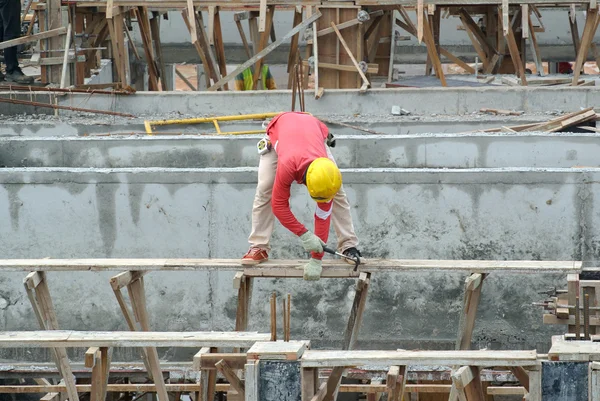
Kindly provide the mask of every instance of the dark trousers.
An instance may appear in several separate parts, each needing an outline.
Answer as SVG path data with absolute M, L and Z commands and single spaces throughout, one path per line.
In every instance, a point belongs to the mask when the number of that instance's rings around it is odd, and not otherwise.
M 21 5 L 20 0 L 0 0 L 0 42 L 18 38 L 20 34 Z M 7 73 L 11 73 L 18 68 L 17 47 L 16 46 L 4 49 L 4 55 Z

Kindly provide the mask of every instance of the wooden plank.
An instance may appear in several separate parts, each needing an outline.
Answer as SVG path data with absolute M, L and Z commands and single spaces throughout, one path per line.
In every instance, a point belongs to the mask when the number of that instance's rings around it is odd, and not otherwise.
M 485 401 L 485 396 L 484 394 L 478 367 L 469 366 L 470 376 L 472 376 L 472 380 L 464 386 L 466 397 L 468 401 Z
M 65 34 L 67 32 L 67 28 L 63 27 L 53 29 L 28 36 L 18 38 L 10 40 L 0 42 L 0 50 L 15 46 L 21 45 L 27 43 L 34 42 L 45 39 L 52 38 Z
M 275 259 L 250 268 L 240 265 L 239 259 L 127 259 L 110 258 L 106 259 L 0 259 L 0 272 L 31 271 L 194 271 L 198 270 L 243 271 L 245 275 L 271 277 L 272 269 L 280 271 L 280 275 L 274 277 L 302 277 L 302 273 L 292 273 L 302 260 Z M 582 269 L 582 261 L 539 261 L 499 260 L 451 260 L 387 259 L 369 259 L 369 265 L 360 265 L 357 272 L 352 272 L 344 261 L 336 260 L 323 260 L 324 273 L 331 277 L 358 277 L 360 272 L 399 271 L 447 271 L 477 273 L 493 273 L 497 272 L 538 274 L 543 273 L 579 273 Z M 562 121 L 571 118 L 575 113 L 571 113 L 551 121 Z M 520 128 L 534 127 L 540 123 L 521 125 Z M 584 113 L 592 109 L 592 107 L 576 113 Z
M 333 22 L 331 22 L 332 27 L 345 50 L 347 54 L 356 68 L 363 82 L 363 86 L 370 87 L 370 83 L 362 71 L 357 61 L 340 32 L 337 28 Z
M 240 37 L 242 41 L 246 54 L 248 58 L 252 57 L 253 52 L 250 48 L 247 38 L 240 20 L 236 20 L 235 22 L 238 29 L 239 34 L 240 32 Z
M 321 15 L 321 13 L 317 12 L 307 19 L 301 24 L 294 28 L 284 36 L 280 38 L 275 42 L 272 43 L 252 58 L 241 65 L 231 73 L 221 79 L 216 84 L 209 88 L 209 91 L 213 91 L 218 89 L 236 77 L 241 72 L 257 61 L 263 58 L 276 48 L 313 22 L 317 20 Z
M 206 56 L 208 63 L 204 67 L 210 70 L 211 77 L 215 80 L 219 79 L 219 69 L 217 60 L 212 48 L 207 32 L 204 27 L 204 23 L 202 17 L 202 11 L 197 11 L 194 17 L 197 27 L 196 27 L 199 37 L 199 41 L 203 51 Z M 228 86 L 222 85 L 226 88 Z M 212 28 L 214 31 L 214 27 L 209 27 Z
M 71 45 L 72 29 L 72 25 L 69 23 L 68 25 L 66 38 L 65 39 L 65 43 L 63 61 L 61 75 L 60 88 L 65 88 L 67 81 L 66 82 L 67 76 L 68 66 L 69 52 Z
M 214 45 L 214 26 L 215 18 L 216 6 L 214 5 L 209 5 L 207 14 L 208 18 L 207 33 L 207 39 L 209 47 Z M 202 24 L 202 28 L 204 28 L 203 26 Z
M 310 347 L 310 341 L 271 341 L 269 342 L 257 342 L 248 350 L 247 355 L 248 360 L 258 359 L 277 360 L 286 360 L 290 361 L 299 359 L 302 354 Z
M 315 367 L 322 368 L 362 366 L 368 365 L 379 366 L 412 365 L 441 365 L 446 366 L 461 365 L 486 367 L 487 366 L 538 366 L 536 350 L 528 351 L 489 351 L 485 350 L 433 351 L 408 351 L 404 350 L 394 351 L 372 351 L 360 350 L 338 351 L 324 351 L 306 350 L 301 359 L 302 367 Z
M 572 4 L 569 9 L 568 16 L 568 20 L 569 22 L 572 39 L 573 44 L 575 52 L 575 57 L 579 53 L 580 45 L 580 38 L 577 21 L 575 4 Z
M 509 367 L 510 370 L 513 374 L 519 381 L 522 386 L 528 391 L 529 391 L 529 376 L 526 370 L 521 367 L 516 366 L 514 367 Z
M 342 71 L 351 72 L 355 72 L 356 68 L 352 65 L 340 65 L 320 62 L 318 67 L 325 69 L 332 69 Z M 379 65 L 374 63 L 368 63 L 367 73 L 377 73 L 379 70 Z M 304 66 L 308 66 L 308 62 L 304 61 L 303 64 Z
M 258 23 L 260 33 L 264 33 L 267 29 L 266 30 L 267 20 L 267 1 L 265 0 L 260 0 L 259 17 L 259 25 Z
M 148 86 L 149 90 L 154 91 L 158 90 L 158 73 L 155 62 L 149 23 L 146 7 L 137 7 L 135 11 L 140 31 L 140 35 L 142 39 L 142 43 L 148 67 Z M 111 38 L 113 33 L 114 28 L 111 31 Z M 109 22 L 109 29 L 111 25 Z
M 292 89 L 292 77 L 294 76 L 293 72 L 294 67 L 298 61 L 298 49 L 299 39 L 300 33 L 292 36 L 291 40 L 290 51 L 288 57 L 287 70 L 288 74 L 288 89 Z M 302 7 L 296 7 L 295 9 L 293 21 L 293 27 L 299 25 L 302 21 Z
M 417 37 L 419 44 L 423 41 L 424 29 L 424 18 L 423 0 L 417 0 Z
M 358 335 L 361 325 L 369 289 L 371 277 L 370 273 L 361 273 L 356 285 L 356 290 L 346 329 L 342 346 L 342 350 L 349 350 L 355 347 L 358 339 Z
M 313 39 L 312 50 L 312 55 L 314 64 L 313 71 L 314 89 L 314 93 L 315 99 L 319 99 L 321 97 L 320 92 L 320 86 L 319 55 L 319 43 L 317 35 L 317 26 L 322 21 L 315 21 L 312 26 Z M 306 82 L 308 82 L 308 76 L 306 76 Z
M 599 19 L 598 8 L 587 10 L 586 21 L 580 44 L 579 52 L 578 52 L 575 65 L 573 69 L 573 75 L 572 86 L 576 86 L 578 84 L 580 75 L 585 61 L 587 60 L 588 53 L 595 34 L 597 30 Z
M 186 26 L 187 26 L 191 36 L 191 43 L 194 44 L 198 41 L 198 37 L 196 28 L 196 24 L 191 24 L 190 26 L 189 22 L 186 22 Z M 194 7 L 193 0 L 187 0 L 187 15 L 195 15 L 195 9 Z

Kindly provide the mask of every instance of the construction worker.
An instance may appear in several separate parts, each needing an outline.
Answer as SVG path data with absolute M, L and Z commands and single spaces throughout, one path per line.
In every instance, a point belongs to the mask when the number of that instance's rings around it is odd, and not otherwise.
M 305 280 L 319 280 L 322 269 L 323 245 L 327 242 L 331 220 L 336 231 L 338 251 L 349 257 L 355 258 L 361 256 L 351 217 L 350 206 L 342 186 L 342 177 L 329 148 L 332 138 L 325 124 L 309 114 L 293 112 L 287 112 L 275 116 L 266 129 L 267 137 L 259 143 L 260 159 L 258 173 L 258 184 L 253 205 L 252 218 L 252 231 L 249 237 L 250 249 L 242 259 L 242 265 L 254 265 L 268 260 L 269 244 L 274 227 L 274 216 L 278 219 L 283 226 L 299 237 L 306 251 L 311 253 L 311 259 L 303 267 Z M 315 214 L 315 233 L 310 231 L 298 221 L 291 211 L 289 202 L 291 186 L 294 181 L 306 185 L 311 198 L 317 202 Z
M 20 0 L 0 0 L 0 42 L 18 38 L 21 33 L 21 4 Z M 24 75 L 19 66 L 17 55 L 17 46 L 15 46 L 4 49 L 4 57 L 6 68 L 6 76 L 0 72 L 0 81 L 5 80 L 21 84 L 29 84 L 33 82 L 33 77 Z
M 253 90 L 254 84 L 254 66 L 251 66 L 236 76 L 235 81 L 235 90 L 242 91 Z M 277 89 L 275 81 L 270 71 L 270 69 L 267 65 L 263 65 L 261 69 L 261 75 L 259 78 L 260 85 L 256 87 L 259 89 L 266 90 L 273 90 Z

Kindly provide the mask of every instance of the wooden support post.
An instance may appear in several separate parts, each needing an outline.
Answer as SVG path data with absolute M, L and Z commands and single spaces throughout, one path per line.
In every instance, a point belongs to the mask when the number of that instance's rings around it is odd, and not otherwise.
M 208 59 L 203 50 L 199 42 L 197 34 L 197 25 L 194 17 L 195 15 L 195 9 L 192 14 L 191 14 L 186 10 L 182 10 L 182 17 L 191 35 L 195 35 L 196 40 L 192 42 L 202 61 L 202 64 L 205 72 L 204 75 L 207 88 L 211 86 L 211 77 L 217 82 L 218 78 L 212 70 L 209 65 Z M 189 14 L 193 16 L 190 22 Z
M 463 308 L 460 317 L 459 327 L 457 341 L 455 347 L 456 350 L 469 350 L 471 347 L 472 335 L 474 328 L 477 311 L 481 294 L 482 287 L 486 274 L 474 273 L 469 276 L 465 281 Z
M 528 401 L 542 401 L 542 375 L 541 366 L 536 366 L 529 370 L 529 378 L 530 384 L 529 393 L 529 397 Z
M 392 366 L 389 370 L 387 376 L 388 401 L 402 401 L 406 386 L 407 368 L 406 366 Z
M 145 55 L 148 68 L 149 81 L 148 82 L 148 87 L 150 91 L 158 91 L 158 71 L 155 62 L 149 21 L 146 7 L 139 6 L 135 10 Z M 110 27 L 110 21 L 109 23 L 109 29 Z M 111 38 L 112 36 L 112 30 L 111 32 Z
M 342 349 L 349 350 L 355 348 L 366 302 L 368 294 L 368 290 L 370 285 L 370 279 L 371 273 L 361 273 L 357 282 L 356 291 L 343 342 Z M 323 401 L 330 401 L 334 400 L 339 388 L 344 371 L 344 367 L 334 367 L 328 380 Z
M 527 81 L 525 73 L 525 68 L 521 59 L 517 43 L 516 42 L 513 29 L 512 24 L 508 28 L 508 34 L 506 38 L 512 61 L 517 74 L 520 78 L 522 86 L 527 86 Z
M 594 8 L 587 11 L 586 21 L 575 65 L 573 75 L 572 86 L 577 86 L 582 69 L 585 62 L 592 42 L 598 26 L 599 16 L 598 9 Z
M 444 73 L 442 67 L 440 59 L 438 55 L 434 40 L 428 22 L 428 18 L 424 18 L 424 39 L 427 49 L 428 54 L 431 59 L 436 72 L 437 77 L 439 78 L 441 83 L 443 87 L 446 87 L 447 85 Z
M 530 387 L 529 384 L 529 376 L 527 372 L 524 368 L 517 366 L 513 367 L 509 367 L 510 370 L 513 374 L 519 381 L 522 386 L 523 386 L 528 392 Z
M 530 38 L 529 42 L 530 44 L 532 53 L 536 67 L 537 73 L 540 77 L 541 76 L 545 75 L 540 51 L 537 40 L 537 35 L 532 24 L 531 13 L 528 17 L 529 32 Z
M 151 35 L 153 40 L 157 64 L 158 64 L 160 72 L 160 80 L 162 92 L 167 90 L 166 79 L 166 69 L 164 60 L 163 56 L 162 47 L 160 39 L 160 17 L 158 12 L 153 12 L 153 16 L 150 20 Z
M 288 76 L 288 89 L 292 89 L 292 83 L 294 75 L 294 68 L 298 61 L 298 55 L 299 33 L 295 34 L 291 40 L 290 51 L 288 57 L 288 64 L 287 68 Z M 299 25 L 302 21 L 302 6 L 296 6 L 295 9 L 293 23 L 293 27 Z
M 313 35 L 312 54 L 314 64 L 313 71 L 314 89 L 314 93 L 315 99 L 319 99 L 321 97 L 320 93 L 321 87 L 320 89 L 319 70 L 319 53 L 318 38 L 317 23 L 315 22 L 312 26 L 312 31 Z M 308 76 L 306 80 L 308 83 Z
M 24 286 L 29 299 L 31 303 L 41 329 L 46 330 L 59 330 L 58 321 L 49 290 L 45 272 L 32 272 L 25 277 L 24 282 Z M 64 381 L 66 386 L 69 399 L 78 400 L 75 380 L 65 348 L 53 348 L 52 351 L 58 370 Z
M 235 330 L 238 331 L 247 331 L 252 290 L 253 282 L 253 278 L 245 276 L 242 272 L 237 272 L 234 278 L 234 289 L 238 289 L 238 299 Z
M 258 360 L 245 364 L 245 387 L 246 401 L 260 401 L 258 392 L 259 388 L 259 361 Z
M 232 368 L 228 365 L 226 361 L 221 360 L 215 364 L 218 371 L 228 380 L 232 387 L 236 390 L 238 394 L 243 401 L 245 398 L 245 388 L 244 384 L 235 373 Z
M 265 28 L 262 32 L 260 36 L 260 41 L 258 49 L 258 52 L 262 51 L 268 44 L 269 39 L 275 11 L 275 6 L 270 6 L 267 10 L 266 23 Z M 262 65 L 262 58 L 257 60 L 254 66 L 253 82 L 253 89 L 256 90 L 258 86 L 258 82 L 262 75 L 261 73 Z
M 250 48 L 248 41 L 241 22 L 240 20 L 235 20 L 236 25 L 240 34 L 240 37 L 244 46 L 245 51 L 248 58 L 252 58 L 253 52 Z
M 133 271 L 129 271 L 120 274 L 114 277 L 110 280 L 111 285 L 130 328 L 133 331 L 150 331 L 150 327 L 147 309 L 143 277 L 143 272 Z M 145 356 L 144 361 L 148 372 L 155 384 L 159 401 L 169 401 L 164 381 L 156 348 L 154 347 L 145 347 L 144 352 Z M 122 287 L 127 287 L 133 313 L 133 317 L 129 312 L 125 304 L 120 291 Z M 133 318 L 139 323 L 139 328 L 134 324 Z
M 61 0 L 46 0 L 46 8 L 44 12 L 47 23 L 44 30 L 50 31 L 59 28 L 63 27 L 62 12 L 62 5 Z M 49 38 L 46 42 L 48 46 L 45 48 L 51 52 L 44 54 L 48 57 L 56 56 L 53 51 L 61 49 L 63 45 L 63 41 L 57 36 Z M 61 66 L 56 65 L 46 67 L 48 82 L 59 84 L 61 77 Z M 41 26 L 39 31 L 43 31 Z
M 294 35 L 309 25 L 321 16 L 321 13 L 317 12 L 308 18 L 289 32 L 284 36 L 280 38 L 258 53 L 254 55 L 252 59 L 248 60 L 211 87 L 208 89 L 211 91 L 217 90 L 236 76 L 258 60 L 261 59 Z
M 302 401 L 311 401 L 313 397 L 318 390 L 319 385 L 318 372 L 318 368 L 303 368 L 301 372 L 302 388 Z
M 220 7 L 215 7 L 214 20 L 214 43 L 215 51 L 218 63 L 221 77 L 227 75 L 226 61 L 224 45 L 220 15 Z M 229 89 L 227 84 L 223 86 L 225 90 Z
M 110 369 L 109 349 L 105 347 L 97 348 L 99 347 L 93 347 L 88 349 L 85 355 L 85 366 L 92 369 L 91 388 L 92 386 L 91 397 L 91 401 L 104 401 L 106 398 L 108 382 L 108 376 Z
M 569 9 L 568 15 L 568 19 L 570 27 L 573 44 L 575 52 L 575 56 L 577 57 L 580 47 L 580 39 L 577 20 L 576 15 L 576 8 L 575 4 L 572 4 Z
M 196 24 L 196 29 L 198 33 L 200 45 L 207 59 L 207 64 L 205 67 L 211 69 L 210 74 L 214 81 L 220 79 L 218 64 L 210 43 L 209 38 L 205 29 L 201 11 L 197 11 L 194 17 Z M 223 85 L 227 91 L 229 86 Z
M 487 67 L 490 60 L 497 51 L 489 44 L 485 35 L 464 8 L 460 8 L 459 14 L 461 21 L 470 37 L 474 47 L 483 64 L 484 68 Z

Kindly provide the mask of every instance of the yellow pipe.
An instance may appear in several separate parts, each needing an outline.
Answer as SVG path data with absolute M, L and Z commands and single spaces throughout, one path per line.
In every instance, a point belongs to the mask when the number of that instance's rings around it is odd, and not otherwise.
M 152 132 L 152 127 L 155 126 L 171 125 L 176 124 L 196 124 L 213 122 L 218 121 L 224 122 L 229 121 L 260 119 L 272 118 L 281 113 L 279 112 L 274 112 L 270 113 L 255 114 L 239 115 L 222 116 L 199 118 L 166 120 L 150 121 L 145 121 L 146 133 L 151 134 Z

